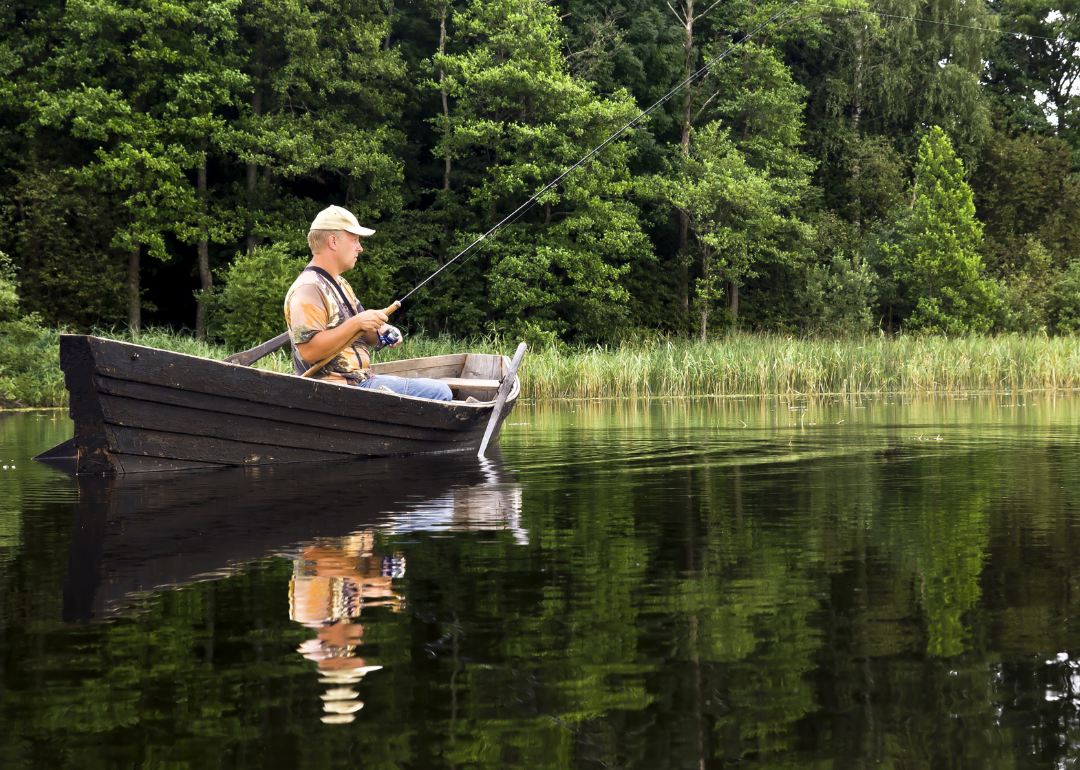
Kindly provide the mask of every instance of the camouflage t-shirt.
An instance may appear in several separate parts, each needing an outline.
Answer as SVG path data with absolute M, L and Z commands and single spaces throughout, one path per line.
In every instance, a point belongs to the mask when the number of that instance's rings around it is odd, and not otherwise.
M 304 270 L 295 280 L 287 293 L 284 304 L 285 319 L 288 326 L 292 345 L 294 371 L 300 375 L 317 362 L 306 362 L 298 353 L 296 346 L 310 341 L 318 332 L 336 327 L 353 315 L 349 307 L 345 306 L 327 278 L 312 270 Z M 368 346 L 362 338 L 347 347 L 314 376 L 318 378 L 343 384 L 354 384 L 368 379 L 367 369 L 370 361 Z M 364 311 L 348 282 L 339 276 L 335 281 L 358 312 Z

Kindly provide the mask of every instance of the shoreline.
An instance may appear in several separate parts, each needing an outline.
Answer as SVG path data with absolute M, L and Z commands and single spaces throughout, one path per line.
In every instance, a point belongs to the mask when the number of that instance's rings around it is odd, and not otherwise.
M 657 338 L 589 346 L 560 344 L 529 353 L 522 364 L 522 403 L 556 400 L 683 398 L 797 398 L 858 397 L 889 394 L 960 394 L 1040 392 L 1068 393 L 1080 390 L 1080 336 L 1007 335 L 952 338 L 902 335 L 844 339 L 797 339 L 764 334 L 736 334 L 703 342 L 687 339 Z M 22 404 L 0 410 L 64 408 L 68 399 L 58 361 L 58 331 L 49 330 L 22 356 L 13 344 L 4 357 L 8 367 L 0 370 L 0 396 Z M 465 352 L 503 353 L 517 343 L 513 340 L 432 338 L 417 336 L 380 358 L 385 361 Z M 189 334 L 156 329 L 132 336 L 102 331 L 99 335 L 218 360 L 233 352 L 218 344 L 200 342 Z M 278 352 L 259 362 L 255 367 L 279 372 L 291 369 L 291 361 Z

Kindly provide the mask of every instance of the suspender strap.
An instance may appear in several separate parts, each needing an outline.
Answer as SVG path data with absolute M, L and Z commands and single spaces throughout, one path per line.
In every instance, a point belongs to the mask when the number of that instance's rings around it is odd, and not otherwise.
M 325 279 L 334 289 L 338 297 L 353 316 L 358 315 L 358 310 L 348 298 L 344 291 L 332 275 L 323 268 L 311 265 L 305 268 L 305 271 L 311 271 L 316 273 Z M 361 312 L 364 309 L 360 307 Z

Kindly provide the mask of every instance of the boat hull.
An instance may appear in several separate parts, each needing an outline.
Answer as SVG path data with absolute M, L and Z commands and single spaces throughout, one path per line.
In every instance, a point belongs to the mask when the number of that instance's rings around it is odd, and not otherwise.
M 86 335 L 62 335 L 60 353 L 75 429 L 73 442 L 77 457 L 77 472 L 108 474 L 321 461 L 418 453 L 477 450 L 495 402 L 439 402 L 308 379 Z M 453 356 L 393 363 L 393 373 L 444 371 L 455 368 Z M 458 359 L 477 361 L 502 370 L 509 364 L 501 356 L 462 356 Z M 500 424 L 511 411 L 520 386 L 516 382 L 500 417 Z

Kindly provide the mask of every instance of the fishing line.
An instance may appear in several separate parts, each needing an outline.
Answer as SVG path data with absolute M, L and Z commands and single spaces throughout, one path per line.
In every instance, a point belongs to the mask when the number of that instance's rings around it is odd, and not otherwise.
M 847 8 L 816 2 L 812 0 L 799 0 L 806 5 L 836 10 L 846 13 L 855 13 L 875 15 L 882 17 L 908 21 L 914 21 L 942 26 L 946 26 L 997 34 L 1018 36 L 1030 39 L 1069 43 L 1076 45 L 1076 42 L 1062 37 L 1054 38 L 1006 30 L 999 30 L 983 27 L 946 22 L 919 17 L 897 15 L 865 9 Z
M 796 0 L 774 14 L 686 78 L 660 99 L 628 122 L 522 204 L 517 209 L 471 243 L 464 249 L 399 300 L 401 304 L 452 264 L 471 251 L 482 242 L 493 235 L 505 225 L 516 221 L 534 205 L 540 196 L 557 185 L 565 178 L 629 129 L 664 103 L 685 86 L 707 72 L 714 65 L 725 58 L 738 47 L 800 3 L 803 0 Z

